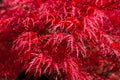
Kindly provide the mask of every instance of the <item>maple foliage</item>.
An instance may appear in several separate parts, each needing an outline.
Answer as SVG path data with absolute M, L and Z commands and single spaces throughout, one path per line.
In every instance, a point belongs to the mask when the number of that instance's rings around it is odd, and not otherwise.
M 0 67 L 1 65 L 0 72 L 0 80 L 32 80 L 30 79 L 37 80 L 77 80 L 119 80 L 120 78 L 120 41 L 119 43 L 120 37 L 119 35 L 120 31 L 120 19 L 119 21 L 120 15 L 120 0 L 3 0 L 0 6 Z

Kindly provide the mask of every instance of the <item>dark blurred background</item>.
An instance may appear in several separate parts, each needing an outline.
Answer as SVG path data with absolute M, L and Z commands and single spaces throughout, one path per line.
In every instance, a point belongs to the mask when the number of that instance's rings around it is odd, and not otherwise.
M 0 0 L 0 3 L 2 3 L 2 0 Z

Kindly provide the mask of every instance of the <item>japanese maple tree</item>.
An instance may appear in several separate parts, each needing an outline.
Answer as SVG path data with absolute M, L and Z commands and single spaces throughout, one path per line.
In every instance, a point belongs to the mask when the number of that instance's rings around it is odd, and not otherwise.
M 0 80 L 120 80 L 120 0 L 3 0 L 0 4 L 0 68 Z

